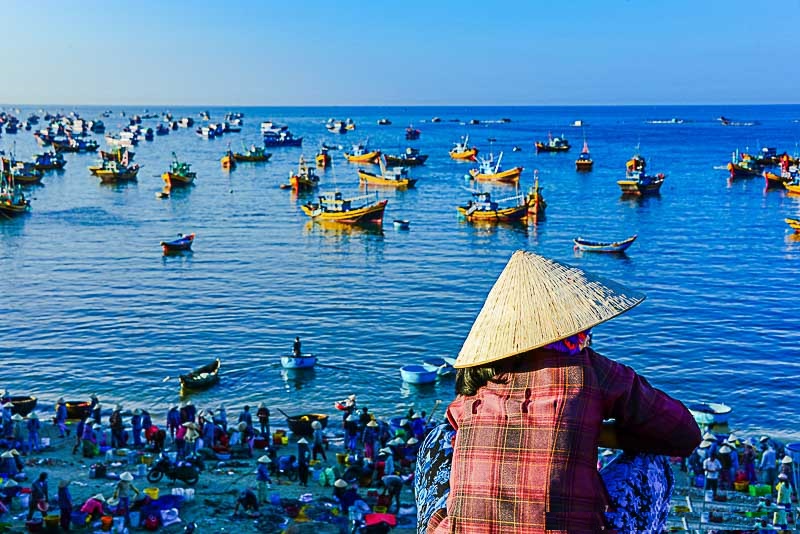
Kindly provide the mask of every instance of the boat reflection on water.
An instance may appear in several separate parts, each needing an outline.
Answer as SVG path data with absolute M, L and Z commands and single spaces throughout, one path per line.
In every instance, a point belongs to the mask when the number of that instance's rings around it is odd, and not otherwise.
M 655 193 L 651 193 L 647 195 L 620 195 L 619 202 L 627 204 L 633 207 L 644 207 L 649 205 L 651 201 L 661 201 L 660 191 Z
M 384 233 L 382 225 L 366 223 L 354 224 L 345 224 L 332 221 L 310 220 L 305 224 L 305 234 L 320 234 L 333 237 L 339 237 L 360 235 L 371 235 L 384 237 Z
M 285 383 L 284 387 L 288 393 L 293 390 L 300 390 L 310 385 L 314 380 L 316 376 L 315 368 L 309 368 L 307 369 L 281 369 L 281 376 Z
M 193 254 L 193 250 L 174 250 L 176 251 L 162 252 L 161 256 L 163 265 L 176 263 L 183 263 L 190 264 Z

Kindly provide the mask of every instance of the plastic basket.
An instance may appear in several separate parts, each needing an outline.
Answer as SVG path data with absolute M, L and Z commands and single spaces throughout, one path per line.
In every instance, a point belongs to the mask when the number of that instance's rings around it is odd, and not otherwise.
M 749 488 L 749 481 L 743 481 L 739 482 L 734 482 L 734 487 L 735 491 L 743 492 L 747 493 Z
M 151 498 L 153 500 L 157 500 L 159 497 L 159 488 L 155 487 L 148 487 L 143 490 L 144 494 Z

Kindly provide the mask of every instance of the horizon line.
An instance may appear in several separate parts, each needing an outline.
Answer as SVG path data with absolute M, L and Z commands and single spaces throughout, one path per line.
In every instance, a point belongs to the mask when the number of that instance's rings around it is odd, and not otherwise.
M 799 106 L 799 103 L 685 103 L 681 104 L 671 103 L 602 104 L 441 104 L 380 104 L 360 105 L 338 104 L 301 104 L 201 104 L 125 103 L 107 103 L 103 104 L 91 103 L 70 104 L 58 103 L 0 103 L 0 107 L 103 107 L 136 107 L 217 108 L 221 107 L 272 108 L 530 108 L 581 107 L 685 107 L 750 107 Z

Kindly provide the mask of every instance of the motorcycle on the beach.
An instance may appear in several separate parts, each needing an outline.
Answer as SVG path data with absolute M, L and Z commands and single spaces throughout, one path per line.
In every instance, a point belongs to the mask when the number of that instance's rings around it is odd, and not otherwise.
M 158 483 L 165 475 L 172 481 L 179 480 L 188 485 L 193 485 L 197 483 L 199 479 L 199 471 L 193 464 L 184 462 L 172 462 L 170 458 L 162 452 L 157 461 L 153 463 L 147 473 L 147 480 L 152 483 Z

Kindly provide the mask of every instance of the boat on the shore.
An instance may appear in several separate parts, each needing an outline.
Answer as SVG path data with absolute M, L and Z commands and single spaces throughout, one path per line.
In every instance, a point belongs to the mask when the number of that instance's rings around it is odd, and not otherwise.
M 182 234 L 178 234 L 178 239 L 170 241 L 161 241 L 160 244 L 164 254 L 187 251 L 191 250 L 192 243 L 195 237 L 194 233 L 186 235 Z
M 646 159 L 637 153 L 626 164 L 626 178 L 617 182 L 624 196 L 630 195 L 637 196 L 653 195 L 658 194 L 666 176 L 662 173 L 655 175 L 646 175 Z
M 291 355 L 281 355 L 281 366 L 286 369 L 309 369 L 314 367 L 316 363 L 317 357 L 310 353 L 302 354 L 298 356 L 293 354 Z
M 454 143 L 453 147 L 449 153 L 451 159 L 460 160 L 475 161 L 479 151 L 478 148 L 469 146 L 469 135 L 462 138 L 462 141 Z
M 534 182 L 527 195 L 526 200 L 528 208 L 527 213 L 528 217 L 535 223 L 540 220 L 545 218 L 545 211 L 547 204 L 541 192 L 541 188 L 539 185 L 538 170 L 534 170 Z
M 49 151 L 51 152 L 44 152 L 37 154 L 33 157 L 33 164 L 36 169 L 42 171 L 63 169 L 66 165 L 66 161 L 61 153 Z
M 566 138 L 562 137 L 553 137 L 551 133 L 548 133 L 548 142 L 535 141 L 536 152 L 564 152 L 569 150 L 571 146 Z
M 241 153 L 234 153 L 233 156 L 234 160 L 238 162 L 265 162 L 269 160 L 272 154 L 267 152 L 264 148 L 252 145 L 248 148 L 243 147 L 244 151 Z
M 470 169 L 469 173 L 472 178 L 477 181 L 497 182 L 514 184 L 518 183 L 524 167 L 516 167 L 506 170 L 502 170 L 501 163 L 503 156 L 502 151 L 495 162 L 494 155 L 490 154 L 489 158 L 480 158 L 478 169 Z
M 367 141 L 356 144 L 352 146 L 352 152 L 345 152 L 344 155 L 347 161 L 353 163 L 364 163 L 373 164 L 377 163 L 381 155 L 380 150 L 368 150 Z
M 14 406 L 11 408 L 12 414 L 17 414 L 23 417 L 28 415 L 36 408 L 38 400 L 36 396 L 12 396 L 5 399 Z
M 473 199 L 463 206 L 458 206 L 457 210 L 460 216 L 470 222 L 509 222 L 521 220 L 527 216 L 528 206 L 525 198 L 522 194 L 496 201 L 492 200 L 490 192 L 474 191 L 472 193 Z
M 790 218 L 785 218 L 784 220 L 796 233 L 800 231 L 800 219 Z
M 312 435 L 314 430 L 311 424 L 315 421 L 318 421 L 321 425 L 323 429 L 326 428 L 328 421 L 328 415 L 317 413 L 309 413 L 291 416 L 287 415 L 283 410 L 278 410 L 285 416 L 288 428 L 293 433 L 297 435 L 306 436 Z
M 393 166 L 404 166 L 406 167 L 423 165 L 428 158 L 428 155 L 421 155 L 419 149 L 411 147 L 407 147 L 404 153 L 397 156 L 388 154 L 384 154 L 386 165 Z
M 172 152 L 173 160 L 170 165 L 170 169 L 162 174 L 162 178 L 168 187 L 184 187 L 192 184 L 196 177 L 196 172 L 191 171 L 191 164 L 179 161 L 175 152 Z
M 370 185 L 392 187 L 398 189 L 406 189 L 415 187 L 417 179 L 410 177 L 408 168 L 399 166 L 387 167 L 381 158 L 380 162 L 380 174 L 370 172 L 360 167 L 357 172 L 360 182 Z
M 695 403 L 686 405 L 698 425 L 705 426 L 718 425 L 722 425 L 728 422 L 732 409 L 730 406 L 720 403 Z
M 325 192 L 320 195 L 317 202 L 309 202 L 301 206 L 302 211 L 313 220 L 337 222 L 347 224 L 355 224 L 364 223 L 382 225 L 384 213 L 388 200 L 379 200 L 376 193 L 372 193 L 348 198 L 343 198 L 341 191 Z
M 576 237 L 573 241 L 575 250 L 593 252 L 616 253 L 620 253 L 626 251 L 633 243 L 636 239 L 638 235 L 634 235 L 626 239 L 619 241 L 603 241 L 591 240 L 580 237 Z
M 82 420 L 89 416 L 91 412 L 91 402 L 87 401 L 68 401 L 65 403 L 67 412 L 67 419 L 76 420 Z
M 593 159 L 592 161 L 589 151 L 588 144 L 585 139 L 583 147 L 581 152 L 575 162 L 577 171 L 591 171 L 593 166 Z
M 219 381 L 219 371 L 221 363 L 219 357 L 216 360 L 208 364 L 202 366 L 186 374 L 178 376 L 182 390 L 200 390 L 209 388 Z

